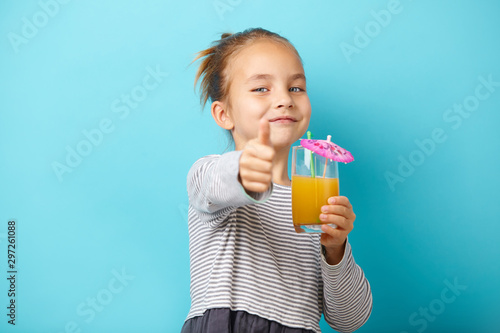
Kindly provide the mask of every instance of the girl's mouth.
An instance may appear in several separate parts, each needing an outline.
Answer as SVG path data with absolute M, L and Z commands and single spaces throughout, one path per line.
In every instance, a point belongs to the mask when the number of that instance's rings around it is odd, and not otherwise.
M 269 122 L 276 123 L 280 123 L 284 124 L 296 122 L 298 121 L 293 117 L 289 116 L 279 116 L 281 117 L 276 117 L 269 120 Z

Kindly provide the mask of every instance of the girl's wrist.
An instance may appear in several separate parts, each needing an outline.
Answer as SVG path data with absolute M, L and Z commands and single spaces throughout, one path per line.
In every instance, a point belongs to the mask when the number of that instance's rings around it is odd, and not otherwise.
M 342 260 L 345 251 L 346 241 L 344 241 L 344 243 L 340 245 L 336 245 L 327 247 L 323 246 L 324 250 L 324 254 L 326 262 L 330 265 L 335 265 L 339 264 Z

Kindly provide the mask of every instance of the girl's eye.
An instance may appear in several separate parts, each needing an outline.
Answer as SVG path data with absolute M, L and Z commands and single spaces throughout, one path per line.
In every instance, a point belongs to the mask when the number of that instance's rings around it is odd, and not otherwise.
M 262 87 L 260 88 L 255 89 L 252 91 L 261 92 L 266 92 L 269 90 L 266 88 Z
M 289 91 L 294 92 L 298 92 L 305 91 L 301 88 L 299 87 L 293 87 L 289 89 Z

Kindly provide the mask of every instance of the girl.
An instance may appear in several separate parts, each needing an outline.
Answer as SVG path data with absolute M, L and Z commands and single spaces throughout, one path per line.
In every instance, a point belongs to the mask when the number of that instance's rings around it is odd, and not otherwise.
M 203 58 L 195 80 L 195 85 L 201 77 L 202 105 L 211 100 L 211 113 L 217 124 L 230 132 L 236 150 L 220 155 L 208 155 L 196 161 L 188 173 L 187 188 L 189 199 L 188 223 L 190 242 L 191 308 L 181 333 L 200 332 L 222 333 L 231 332 L 320 332 L 319 322 L 322 312 L 329 326 L 340 332 L 352 332 L 364 324 L 370 315 L 372 307 L 371 290 L 362 270 L 354 261 L 347 235 L 352 230 L 355 215 L 347 197 L 331 197 L 322 209 L 323 234 L 297 234 L 293 226 L 291 212 L 291 182 L 288 176 L 288 158 L 291 145 L 304 135 L 310 121 L 311 108 L 306 89 L 306 79 L 301 59 L 296 50 L 288 40 L 277 34 L 258 28 L 234 34 L 224 34 L 212 47 L 200 52 L 194 61 Z M 334 223 L 339 227 L 335 229 L 325 223 Z

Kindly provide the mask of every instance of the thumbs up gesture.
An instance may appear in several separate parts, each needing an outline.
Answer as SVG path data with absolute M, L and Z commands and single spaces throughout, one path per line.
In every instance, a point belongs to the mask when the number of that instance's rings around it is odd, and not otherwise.
M 259 123 L 259 127 L 258 138 L 248 141 L 241 155 L 239 165 L 239 180 L 247 192 L 264 192 L 270 187 L 272 179 L 272 171 L 273 159 L 275 155 L 275 151 L 271 144 L 270 135 L 270 126 L 269 121 L 263 118 Z

